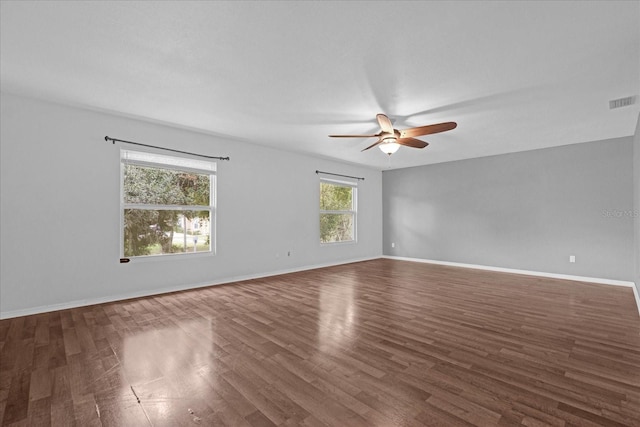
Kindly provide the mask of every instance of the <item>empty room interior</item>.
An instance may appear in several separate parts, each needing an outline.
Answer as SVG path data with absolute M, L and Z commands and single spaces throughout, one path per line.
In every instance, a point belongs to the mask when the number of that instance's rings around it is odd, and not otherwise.
M 221 1 L 0 1 L 1 134 L 0 426 L 640 426 L 640 1 L 225 2 Z

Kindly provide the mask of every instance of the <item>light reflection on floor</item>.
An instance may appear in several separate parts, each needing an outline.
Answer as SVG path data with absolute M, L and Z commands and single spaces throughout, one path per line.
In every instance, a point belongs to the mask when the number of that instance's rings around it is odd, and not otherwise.
M 357 307 L 355 299 L 355 288 L 353 282 L 344 280 L 339 286 L 326 286 L 320 288 L 319 303 L 319 317 L 318 348 L 323 352 L 333 353 L 342 349 L 348 342 L 353 342 L 354 334 L 354 322 L 357 316 Z
M 216 387 L 215 360 L 212 360 L 212 343 L 216 342 L 213 322 L 201 320 L 182 321 L 175 326 L 129 334 L 124 338 L 121 362 L 128 380 L 135 391 L 148 418 L 153 425 L 173 425 L 199 421 L 204 413 L 211 411 L 202 400 L 208 396 Z

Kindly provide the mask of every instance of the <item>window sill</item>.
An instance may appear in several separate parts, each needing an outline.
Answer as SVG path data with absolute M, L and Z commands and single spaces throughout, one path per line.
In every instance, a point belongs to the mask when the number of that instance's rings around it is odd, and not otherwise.
M 142 262 L 142 263 L 159 261 L 180 260 L 190 259 L 194 258 L 211 257 L 215 256 L 215 252 L 211 251 L 209 252 L 183 253 L 168 254 L 150 255 L 146 256 L 142 256 L 122 257 L 130 260 L 130 263 L 137 263 Z
M 352 240 L 352 241 L 332 242 L 320 243 L 320 247 L 335 246 L 349 245 L 353 245 L 357 244 L 357 240 Z

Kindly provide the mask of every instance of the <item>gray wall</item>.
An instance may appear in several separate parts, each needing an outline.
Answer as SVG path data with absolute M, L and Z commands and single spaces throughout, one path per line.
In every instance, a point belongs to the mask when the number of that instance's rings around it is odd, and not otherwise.
M 609 279 L 630 281 L 634 279 L 633 217 L 627 213 L 633 208 L 633 138 L 629 137 L 481 158 L 383 172 L 383 253 L 389 255 Z M 569 255 L 576 255 L 576 263 L 569 263 Z
M 0 317 L 55 308 L 73 303 L 94 302 L 252 276 L 382 256 L 381 171 L 270 149 L 260 146 L 97 112 L 57 105 L 2 93 L 1 99 L 1 218 Z M 210 257 L 133 261 L 129 264 L 119 264 L 119 148 L 103 140 L 104 135 L 214 155 L 230 155 L 231 162 L 218 162 L 217 256 Z M 324 246 L 319 245 L 319 184 L 316 169 L 364 177 L 358 188 L 358 243 Z
M 636 294 L 638 309 L 640 312 L 640 115 L 639 115 L 635 133 L 633 140 L 633 177 L 634 185 L 633 190 L 634 212 L 634 232 L 635 254 L 635 278 Z

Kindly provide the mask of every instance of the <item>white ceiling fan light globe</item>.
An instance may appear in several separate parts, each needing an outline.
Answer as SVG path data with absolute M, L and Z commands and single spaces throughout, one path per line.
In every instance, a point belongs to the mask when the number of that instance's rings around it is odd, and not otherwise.
M 380 150 L 386 154 L 390 155 L 396 152 L 400 148 L 400 144 L 397 143 L 395 138 L 385 138 L 384 140 L 383 138 L 383 143 L 379 145 Z

